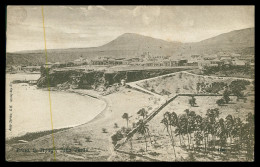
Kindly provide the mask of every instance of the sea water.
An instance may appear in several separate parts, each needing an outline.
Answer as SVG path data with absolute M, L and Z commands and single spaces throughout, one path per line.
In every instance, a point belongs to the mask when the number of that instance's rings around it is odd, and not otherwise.
M 88 96 L 84 96 L 73 93 L 58 91 L 48 91 L 36 88 L 36 85 L 32 86 L 28 84 L 24 83 L 14 84 L 9 84 L 14 80 L 36 80 L 41 76 L 38 74 L 7 74 L 6 77 L 6 138 L 9 138 L 23 135 L 28 132 L 32 132 L 43 131 L 52 129 L 52 124 L 53 122 L 53 129 L 57 129 L 61 128 L 70 127 L 82 124 L 88 122 L 101 112 L 105 107 L 105 102 Z M 51 115 L 52 116 L 52 123 L 51 121 Z

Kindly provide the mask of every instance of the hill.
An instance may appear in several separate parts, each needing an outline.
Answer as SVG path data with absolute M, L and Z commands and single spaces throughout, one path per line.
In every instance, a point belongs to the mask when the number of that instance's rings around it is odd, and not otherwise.
M 52 49 L 48 50 L 48 62 L 66 62 L 75 60 L 81 56 L 84 58 L 92 58 L 100 56 L 127 58 L 136 57 L 140 56 L 144 52 L 148 51 L 153 55 L 166 56 L 189 55 L 196 53 L 200 54 L 205 53 L 211 54 L 212 53 L 216 53 L 220 51 L 224 51 L 242 54 L 254 54 L 254 28 L 246 28 L 248 29 L 237 30 L 222 34 L 215 37 L 204 40 L 199 42 L 193 43 L 167 42 L 163 40 L 132 33 L 127 33 L 120 36 L 108 43 L 99 47 L 83 48 L 59 49 Z M 38 50 L 36 51 L 27 51 L 11 53 L 7 53 L 7 65 L 24 64 L 22 65 L 41 64 L 45 63 L 45 57 L 44 50 Z
M 199 54 L 204 53 L 210 54 L 222 51 L 237 53 L 242 54 L 254 54 L 254 50 L 255 32 L 254 34 L 255 29 L 253 28 L 249 28 L 245 29 L 237 30 L 222 34 L 219 35 L 199 42 L 193 43 L 188 43 L 183 45 L 183 53 L 193 53 L 195 52 Z

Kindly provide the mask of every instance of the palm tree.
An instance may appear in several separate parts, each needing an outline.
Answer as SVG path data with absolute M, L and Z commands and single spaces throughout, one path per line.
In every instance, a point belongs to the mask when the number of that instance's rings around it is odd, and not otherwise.
M 189 111 L 189 109 L 187 109 L 184 111 L 186 114 L 187 124 L 186 129 L 187 127 L 186 133 L 187 131 L 188 141 L 189 148 L 190 150 L 190 145 L 192 142 L 191 137 L 192 139 L 191 135 L 193 132 L 195 128 L 195 119 L 196 115 L 194 111 Z
M 217 127 L 217 135 L 220 139 L 220 146 L 219 153 L 223 152 L 222 151 L 222 147 L 224 146 L 225 148 L 226 144 L 226 141 L 228 133 L 227 128 L 226 130 L 226 126 L 224 121 L 225 120 L 221 118 L 218 122 Z
M 217 120 L 216 120 L 219 116 L 219 109 L 217 108 L 213 109 L 208 109 L 206 114 L 207 118 L 208 116 L 209 122 L 210 133 L 212 136 L 214 148 L 215 149 L 216 134 L 217 128 Z
M 187 133 L 187 128 L 188 120 L 186 116 L 186 115 L 183 114 L 179 116 L 179 127 L 175 130 L 178 130 L 181 135 L 183 139 L 184 141 L 184 139 L 183 135 L 184 137 Z M 184 144 L 186 147 L 185 141 Z
M 181 140 L 181 136 L 182 134 L 181 129 L 179 121 L 179 118 L 175 112 L 172 112 L 171 115 L 170 122 L 170 126 L 176 127 L 175 128 L 175 136 L 179 136 L 180 147 L 182 144 Z
M 202 128 L 204 141 L 205 149 L 205 154 L 207 151 L 207 147 L 208 139 L 208 135 L 210 131 L 210 126 L 208 117 L 204 117 L 202 121 Z
M 147 116 L 148 112 L 143 108 L 141 109 L 136 113 L 139 115 L 143 117 L 143 119 Z
M 170 138 L 173 149 L 174 150 L 175 160 L 177 159 L 175 148 L 173 137 L 171 131 L 170 133 L 171 129 L 170 128 L 171 124 L 170 126 L 171 122 L 171 114 L 168 112 L 167 111 L 164 115 L 163 119 L 161 120 L 161 124 L 162 123 L 164 124 L 168 134 Z
M 202 120 L 203 120 L 201 116 L 200 115 L 196 115 L 195 120 L 195 133 L 194 135 L 196 143 L 196 147 L 198 147 L 198 144 L 199 146 L 202 140 L 203 142 L 202 129 Z
M 191 99 L 189 99 L 189 103 L 193 108 L 196 104 L 196 100 L 194 96 L 193 95 Z
M 241 147 L 241 143 L 242 129 L 243 123 L 239 117 L 235 117 L 237 118 L 234 118 L 234 128 L 232 132 L 232 135 L 236 138 L 238 138 L 237 142 L 238 141 L 237 143 L 236 141 L 236 149 L 238 150 L 238 154 L 240 154 L 240 153 L 239 149 L 243 149 Z
M 231 99 L 229 98 L 230 92 L 228 89 L 226 89 L 223 94 L 223 98 L 226 103 L 228 104 Z
M 254 147 L 254 139 L 255 141 L 254 132 L 255 127 L 254 122 L 254 117 L 252 113 L 248 113 L 247 117 L 246 118 L 246 122 L 243 127 L 242 130 L 243 138 L 243 142 L 246 146 L 247 156 L 246 156 L 248 160 L 249 160 L 253 159 Z
M 225 119 L 226 128 L 228 133 L 228 137 L 230 138 L 230 144 L 229 145 L 231 150 L 232 140 L 232 133 L 234 126 L 234 121 L 232 115 L 228 115 Z
M 137 124 L 139 126 L 138 131 L 139 134 L 143 135 L 145 140 L 146 146 L 146 152 L 147 150 L 147 144 L 146 135 L 147 133 L 150 137 L 149 129 L 147 124 L 144 124 L 143 120 L 139 120 Z M 150 140 L 151 142 L 151 137 Z
M 126 119 L 127 123 L 127 128 L 128 126 L 128 122 L 130 117 L 129 117 L 128 113 L 124 113 L 122 117 L 124 119 Z

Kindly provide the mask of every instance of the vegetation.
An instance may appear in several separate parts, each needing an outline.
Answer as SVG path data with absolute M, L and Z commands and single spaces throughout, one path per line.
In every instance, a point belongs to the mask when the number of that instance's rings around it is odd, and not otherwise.
M 229 156 L 234 152 L 237 156 L 241 155 L 243 151 L 246 151 L 245 157 L 246 155 L 247 160 L 252 160 L 254 156 L 254 118 L 253 114 L 249 113 L 244 123 L 241 118 L 228 115 L 224 120 L 223 118 L 219 119 L 220 112 L 218 108 L 209 109 L 204 117 L 202 117 L 194 112 L 187 109 L 184 111 L 185 113 L 178 116 L 175 112 L 170 113 L 169 111 L 165 113 L 161 122 L 165 125 L 167 132 L 172 144 L 174 152 L 175 152 L 175 148 L 174 137 L 179 135 L 180 146 L 186 146 L 189 153 L 193 152 L 204 152 L 204 155 L 210 154 L 215 155 L 217 151 L 220 156 L 223 153 Z M 173 128 L 174 130 L 175 135 L 173 135 Z M 186 135 L 186 139 L 182 137 Z M 175 158 L 176 160 L 176 153 Z
M 226 83 L 222 82 L 214 82 L 211 84 L 206 83 L 202 82 L 203 83 L 197 83 L 197 92 L 201 92 L 212 93 L 216 94 L 223 90 L 227 85 Z
M 138 115 L 143 117 L 143 119 L 147 117 L 148 112 L 143 108 L 141 109 L 137 112 Z
M 203 70 L 203 74 L 208 75 L 228 76 L 241 77 L 250 78 L 254 78 L 254 71 L 253 67 L 247 65 L 243 66 L 224 65 L 222 65 L 220 66 L 212 67 L 205 67 Z
M 139 127 L 137 132 L 142 135 L 144 136 L 145 141 L 146 145 L 145 149 L 147 152 L 147 134 L 149 138 L 150 136 L 150 141 L 152 145 L 152 142 L 148 126 L 147 124 L 144 124 L 143 120 L 139 120 L 139 122 L 137 124 Z
M 126 120 L 127 124 L 127 128 L 128 127 L 129 117 L 128 113 L 124 113 L 122 117 L 122 118 Z
M 122 129 L 118 130 L 115 134 L 111 136 L 112 142 L 115 146 L 119 140 L 120 141 L 124 136 L 122 132 Z
M 217 106 L 223 106 L 225 104 L 225 100 L 222 98 L 218 100 L 215 102 L 219 105 Z
M 193 108 L 196 104 L 196 100 L 194 96 L 193 95 L 191 99 L 189 99 L 189 103 Z
M 116 123 L 114 123 L 114 128 L 118 128 L 118 124 Z
M 57 129 L 45 131 L 36 132 L 28 133 L 22 136 L 12 138 L 6 141 L 6 144 L 12 144 L 20 142 L 18 141 L 20 140 L 31 141 L 33 140 L 41 137 L 47 135 L 61 131 L 67 130 L 71 128 L 63 128 L 61 129 Z
M 229 103 L 231 99 L 229 98 L 230 92 L 230 91 L 226 89 L 223 94 L 223 99 L 227 105 Z
M 172 147 L 173 147 L 174 152 L 175 160 L 177 159 L 175 148 L 175 144 L 173 134 L 172 127 L 176 125 L 177 124 L 176 120 L 177 122 L 177 114 L 173 112 L 174 113 L 166 112 L 164 115 L 164 116 L 161 122 L 162 123 L 164 124 L 170 139 Z
M 102 133 L 108 133 L 106 128 L 102 128 Z
M 87 137 L 85 137 L 85 141 L 88 142 L 92 142 L 91 139 L 91 137 L 89 136 Z
M 230 89 L 233 94 L 239 98 L 242 97 L 244 97 L 244 95 L 243 91 L 246 90 L 246 86 L 250 84 L 250 81 L 242 80 L 235 80 L 234 82 L 233 80 L 229 86 Z

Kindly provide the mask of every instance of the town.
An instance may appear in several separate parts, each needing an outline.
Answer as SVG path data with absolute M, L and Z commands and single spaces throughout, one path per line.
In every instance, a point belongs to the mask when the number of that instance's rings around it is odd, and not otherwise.
M 62 68 L 72 68 L 74 67 L 78 69 L 83 69 L 90 70 L 84 67 L 105 67 L 120 66 L 146 67 L 153 67 L 155 68 L 160 67 L 162 68 L 186 66 L 191 66 L 196 67 L 202 70 L 206 67 L 231 66 L 239 66 L 237 67 L 249 66 L 254 67 L 254 55 L 250 54 L 246 55 L 242 55 L 234 53 L 224 52 L 219 52 L 216 54 L 194 54 L 188 55 L 188 58 L 175 58 L 183 55 L 171 56 L 159 56 L 153 55 L 148 52 L 144 52 L 143 54 L 138 57 L 128 58 L 114 58 L 102 56 L 92 59 L 84 58 L 81 56 L 73 61 L 65 62 L 48 62 L 42 65 L 51 69 Z M 39 73 L 41 67 L 40 65 L 22 66 L 14 65 L 10 65 L 6 67 L 7 72 L 14 73 L 18 72 L 35 73 Z M 95 68 L 92 69 L 95 70 Z

